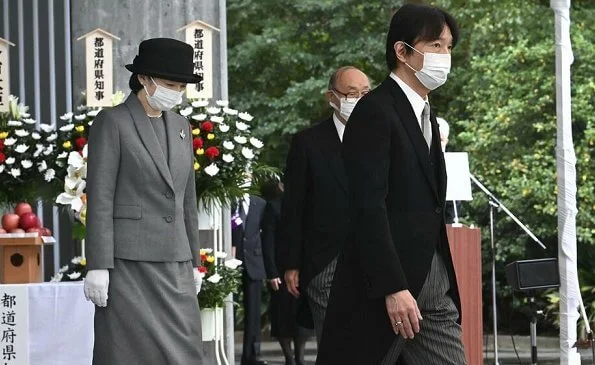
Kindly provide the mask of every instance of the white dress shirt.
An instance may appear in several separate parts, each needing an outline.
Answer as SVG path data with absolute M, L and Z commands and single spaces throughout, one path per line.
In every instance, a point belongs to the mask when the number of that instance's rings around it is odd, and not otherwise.
M 398 84 L 405 94 L 411 105 L 421 130 L 421 117 L 426 103 L 430 104 L 427 99 L 425 100 L 418 94 L 408 85 L 395 74 L 391 71 L 390 76 Z
M 343 141 L 343 137 L 345 129 L 345 124 L 342 123 L 338 118 L 334 112 L 333 115 L 333 119 L 339 138 L 341 142 Z

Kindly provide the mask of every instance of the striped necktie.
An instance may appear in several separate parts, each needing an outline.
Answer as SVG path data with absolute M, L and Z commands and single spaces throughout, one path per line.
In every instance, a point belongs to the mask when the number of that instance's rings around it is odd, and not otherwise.
M 430 120 L 430 108 L 429 103 L 426 102 L 422 113 L 421 122 L 421 129 L 425 140 L 428 147 L 428 152 L 430 149 L 432 137 L 432 132 Z

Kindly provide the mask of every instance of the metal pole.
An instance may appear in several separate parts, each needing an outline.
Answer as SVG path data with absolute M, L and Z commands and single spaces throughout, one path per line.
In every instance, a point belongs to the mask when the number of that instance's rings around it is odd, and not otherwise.
M 24 50 L 25 46 L 24 33 L 24 19 L 23 0 L 20 0 L 17 5 L 18 29 L 18 36 L 19 42 L 18 46 L 19 54 L 19 98 L 21 103 L 26 103 L 25 84 L 25 57 Z
M 3 29 L 4 33 L 3 38 L 10 41 L 9 26 L 9 0 L 4 0 L 3 5 L 4 15 L 3 19 L 4 25 Z
M 537 365 L 537 337 L 536 333 L 537 313 L 535 306 L 535 299 L 532 295 L 529 299 L 529 303 L 531 312 L 530 333 L 531 347 L 531 362 L 533 365 Z
M 493 323 L 494 349 L 494 364 L 499 365 L 498 350 L 497 327 L 497 316 L 496 293 L 496 260 L 494 238 L 494 203 L 490 199 L 489 203 L 490 207 L 490 237 L 492 260 L 492 301 Z
M 72 79 L 71 56 L 72 58 L 71 49 L 71 28 L 70 5 L 70 0 L 64 0 L 64 15 L 65 49 L 65 74 L 66 108 L 66 112 L 72 112 Z

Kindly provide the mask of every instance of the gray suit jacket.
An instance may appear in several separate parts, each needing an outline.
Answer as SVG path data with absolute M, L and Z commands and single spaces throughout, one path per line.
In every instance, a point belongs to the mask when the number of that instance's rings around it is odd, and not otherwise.
M 173 112 L 164 112 L 167 135 L 169 161 L 166 162 L 163 152 L 143 107 L 135 94 L 131 94 L 123 104 L 102 110 L 97 116 L 90 131 L 88 147 L 87 200 L 88 198 L 86 249 L 88 269 L 112 269 L 114 258 L 140 261 L 163 262 L 192 260 L 195 267 L 200 263 L 197 208 L 193 163 L 192 136 L 188 120 Z

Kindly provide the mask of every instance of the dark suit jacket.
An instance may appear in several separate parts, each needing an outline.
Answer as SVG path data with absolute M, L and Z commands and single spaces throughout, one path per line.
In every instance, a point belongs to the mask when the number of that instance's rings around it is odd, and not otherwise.
M 263 254 L 266 273 L 268 279 L 281 278 L 281 270 L 278 264 L 281 254 L 279 242 L 276 242 L 280 236 L 280 225 L 279 225 L 281 210 L 281 199 L 275 199 L 267 202 L 263 217 L 262 232 L 262 238 Z
M 265 200 L 257 196 L 251 195 L 250 199 L 248 212 L 245 221 L 239 226 L 232 230 L 232 244 L 236 249 L 236 257 L 243 262 L 243 266 L 246 273 L 252 280 L 262 280 L 266 278 L 263 256 L 263 251 L 261 239 L 261 229 L 263 216 L 266 204 Z
M 460 308 L 455 277 L 447 239 L 443 212 L 446 190 L 446 174 L 443 154 L 440 150 L 439 132 L 435 116 L 431 114 L 433 136 L 430 154 L 410 103 L 394 79 L 387 78 L 381 85 L 360 100 L 351 116 L 344 135 L 343 153 L 350 192 L 351 212 L 350 236 L 343 255 L 339 261 L 332 290 L 317 365 L 341 364 L 376 365 L 387 352 L 395 337 L 385 306 L 385 295 L 407 289 L 417 298 L 428 273 L 434 253 L 438 249 L 444 259 L 451 282 L 451 290 L 456 304 Z M 350 348 L 365 349 L 365 351 L 343 351 Z
M 341 153 L 341 143 L 332 117 L 297 134 L 293 139 L 288 157 L 284 181 L 284 192 L 281 215 L 283 244 L 287 246 L 287 252 L 282 261 L 282 265 L 285 270 L 292 269 L 300 269 L 300 287 L 303 294 L 311 279 L 324 269 L 338 254 L 344 243 L 347 231 L 348 209 L 348 201 L 346 180 Z

